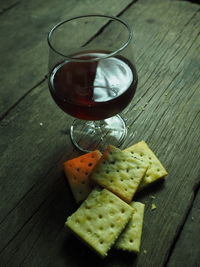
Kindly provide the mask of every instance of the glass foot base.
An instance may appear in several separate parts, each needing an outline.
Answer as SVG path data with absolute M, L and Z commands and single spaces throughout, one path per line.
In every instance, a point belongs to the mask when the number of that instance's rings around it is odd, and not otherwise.
M 118 115 L 115 116 L 102 121 L 86 121 L 75 119 L 70 129 L 70 136 L 73 143 L 78 149 L 84 152 L 89 152 L 97 149 L 101 151 L 104 151 L 106 147 L 110 144 L 119 147 L 123 142 L 126 137 L 127 133 L 127 128 L 125 123 L 123 119 Z

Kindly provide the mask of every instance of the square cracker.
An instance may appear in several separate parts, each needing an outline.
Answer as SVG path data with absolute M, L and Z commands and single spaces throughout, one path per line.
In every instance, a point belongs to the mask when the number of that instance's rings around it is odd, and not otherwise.
M 138 253 L 140 252 L 140 248 L 142 232 L 143 223 L 144 215 L 144 209 L 145 205 L 143 203 L 137 202 L 133 202 L 130 204 L 134 209 L 134 211 L 132 216 L 122 233 L 120 235 L 115 244 L 115 247 L 119 249 L 128 251 Z
M 71 190 L 76 202 L 78 203 L 84 200 L 92 190 L 91 184 L 89 178 L 89 176 L 93 169 L 96 164 L 101 157 L 102 155 L 100 151 L 97 150 L 83 155 L 79 157 L 64 162 L 64 171 L 71 189 Z
M 146 172 L 148 166 L 148 162 L 144 160 L 137 159 L 139 158 L 129 152 L 124 152 L 117 148 L 111 145 L 109 145 L 101 158 L 91 174 L 91 179 L 101 186 L 111 191 L 127 202 L 130 203 L 142 179 Z
M 124 151 L 130 152 L 134 155 L 135 153 L 140 156 L 141 160 L 145 155 L 145 158 L 147 158 L 149 162 L 149 168 L 148 168 L 146 173 L 140 184 L 139 189 L 140 189 L 146 186 L 151 183 L 156 181 L 168 175 L 168 173 L 164 167 L 156 156 L 153 152 L 144 141 L 142 141 L 138 143 L 133 145 L 128 148 L 127 147 Z
M 104 257 L 106 256 L 108 251 L 114 243 L 132 215 L 133 211 L 133 208 L 115 195 L 111 192 L 105 189 L 101 190 L 93 190 L 85 201 L 81 205 L 77 211 L 67 218 L 65 225 L 69 228 L 82 240 L 101 256 Z

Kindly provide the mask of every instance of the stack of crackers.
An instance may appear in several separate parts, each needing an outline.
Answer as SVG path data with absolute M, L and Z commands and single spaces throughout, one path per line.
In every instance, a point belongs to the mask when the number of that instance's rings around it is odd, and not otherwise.
M 83 202 L 78 209 L 72 215 L 68 217 L 65 225 L 82 240 L 101 256 L 105 257 L 112 246 L 118 249 L 126 250 L 132 252 L 139 253 L 140 247 L 145 206 L 143 203 L 132 201 L 136 192 L 146 186 L 166 176 L 167 172 L 157 157 L 144 141 L 142 141 L 122 151 L 110 144 L 102 154 L 97 150 L 68 161 L 64 162 L 64 170 L 73 195 L 77 203 Z

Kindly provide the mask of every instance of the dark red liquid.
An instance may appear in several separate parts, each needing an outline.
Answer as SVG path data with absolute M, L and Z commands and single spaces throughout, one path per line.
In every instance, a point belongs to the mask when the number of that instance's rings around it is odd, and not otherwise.
M 111 117 L 122 111 L 130 102 L 134 95 L 137 84 L 137 74 L 134 65 L 124 57 L 120 56 L 115 56 L 97 61 L 65 61 L 57 65 L 50 74 L 49 81 L 49 86 L 51 94 L 58 106 L 66 112 L 74 117 L 85 120 L 99 120 Z M 95 51 L 77 55 L 76 57 L 80 59 L 90 59 L 105 56 L 109 52 L 101 52 Z

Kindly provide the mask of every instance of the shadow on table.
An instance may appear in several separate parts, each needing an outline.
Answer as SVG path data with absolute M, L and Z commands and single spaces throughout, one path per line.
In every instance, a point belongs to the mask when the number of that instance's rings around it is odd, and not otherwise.
M 66 239 L 63 245 L 63 254 L 65 255 L 66 261 L 66 266 L 75 267 L 75 266 L 80 267 L 92 266 L 95 267 L 102 267 L 109 266 L 116 267 L 118 266 L 123 267 L 133 266 L 134 263 L 137 259 L 137 255 L 130 253 L 114 249 L 112 249 L 108 252 L 108 256 L 103 259 L 94 252 L 72 234 L 70 233 Z
M 160 180 L 154 183 L 150 184 L 146 187 L 145 187 L 140 191 L 135 194 L 134 199 L 138 201 L 141 201 L 142 202 L 144 198 L 148 198 L 151 195 L 155 195 L 164 190 L 165 186 L 166 186 L 165 181 L 165 179 L 160 179 Z

